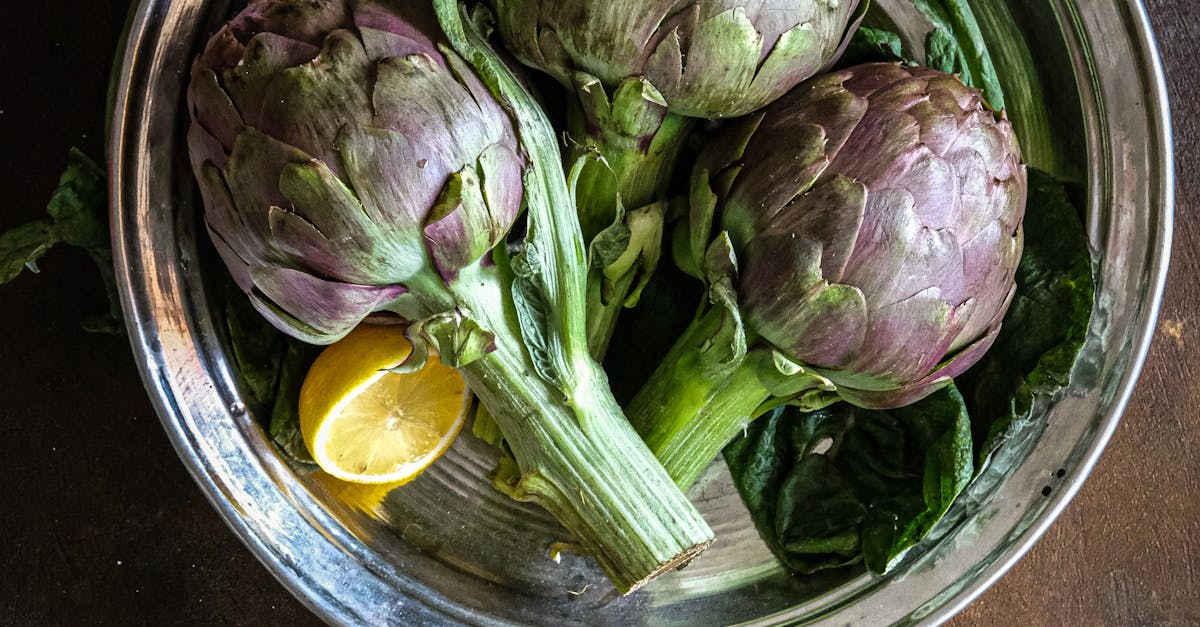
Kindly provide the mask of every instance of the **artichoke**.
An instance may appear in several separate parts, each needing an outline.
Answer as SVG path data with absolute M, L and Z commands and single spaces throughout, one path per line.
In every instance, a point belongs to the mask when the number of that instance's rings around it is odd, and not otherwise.
M 501 32 L 512 53 L 525 63 L 548 72 L 566 84 L 574 84 L 576 72 L 583 72 L 612 87 L 631 77 L 643 77 L 674 113 L 697 118 L 735 117 L 759 110 L 830 63 L 846 40 L 847 27 L 858 10 L 859 0 L 619 0 L 608 2 L 585 0 L 495 0 Z
M 571 161 L 597 154 L 604 161 L 581 166 L 576 191 L 585 240 L 593 243 L 589 307 L 589 337 L 594 355 L 603 356 L 620 310 L 635 305 L 660 256 L 666 192 L 683 142 L 697 118 L 729 118 L 758 110 L 835 60 L 867 5 L 854 0 L 654 0 L 494 0 L 500 32 L 512 53 L 525 64 L 546 71 L 578 94 L 578 101 L 569 97 L 567 128 L 572 141 Z
M 677 249 L 680 266 L 709 281 L 713 307 L 692 325 L 629 408 L 629 415 L 678 484 L 686 486 L 750 418 L 775 405 L 790 401 L 811 410 L 841 399 L 871 410 L 901 407 L 927 396 L 976 363 L 993 342 L 1014 292 L 1014 274 L 1021 255 L 1027 176 L 1011 124 L 985 107 L 979 92 L 944 72 L 895 64 L 867 64 L 814 78 L 753 118 L 743 120 L 711 143 L 694 168 L 690 235 Z M 708 245 L 714 214 L 719 214 L 720 234 Z
M 583 244 L 548 125 L 528 96 L 475 31 L 464 28 L 457 2 L 409 0 L 256 0 L 217 33 L 194 64 L 188 96 L 192 122 L 188 141 L 211 239 L 235 279 L 261 313 L 282 331 L 312 343 L 332 343 L 374 312 L 391 312 L 411 321 L 415 365 L 434 347 L 443 361 L 457 367 L 501 429 L 518 471 L 500 486 L 514 497 L 536 502 L 552 512 L 623 593 L 701 551 L 712 533 L 625 421 L 597 364 L 587 355 L 584 322 Z M 526 251 L 511 258 L 504 243 L 523 203 L 530 214 Z
M 207 209 L 205 217 L 213 242 L 236 280 L 262 314 L 293 337 L 325 345 L 345 335 L 372 312 L 397 307 L 412 283 L 435 284 L 453 280 L 460 270 L 476 262 L 506 236 L 520 209 L 523 165 L 511 120 L 460 58 L 439 53 L 434 14 L 407 6 L 402 18 L 384 4 L 327 1 L 256 1 L 215 35 L 193 67 L 188 99 L 194 117 L 189 133 L 192 160 Z

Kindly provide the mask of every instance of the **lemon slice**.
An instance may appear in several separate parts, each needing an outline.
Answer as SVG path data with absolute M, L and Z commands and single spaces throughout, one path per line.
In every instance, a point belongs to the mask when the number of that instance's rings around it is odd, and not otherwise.
M 305 444 L 322 470 L 339 480 L 365 484 L 401 484 L 415 478 L 450 446 L 463 424 L 471 397 L 460 374 L 431 356 L 423 369 L 402 375 L 387 371 L 406 360 L 412 348 L 404 333 L 404 327 L 361 325 L 341 340 L 325 349 L 314 362 L 302 385 L 299 402 L 300 425 Z

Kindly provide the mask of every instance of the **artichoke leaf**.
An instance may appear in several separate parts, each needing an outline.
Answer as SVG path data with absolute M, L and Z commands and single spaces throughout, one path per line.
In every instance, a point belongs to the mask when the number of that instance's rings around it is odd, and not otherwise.
M 468 166 L 452 175 L 441 195 L 434 204 L 424 228 L 424 233 L 429 251 L 441 275 L 449 282 L 457 278 L 457 269 L 465 267 L 477 260 L 493 246 L 488 206 L 485 199 L 479 174 L 473 166 Z
M 732 373 L 744 360 L 748 351 L 748 339 L 738 303 L 736 287 L 737 271 L 737 260 L 732 243 L 727 232 L 722 231 L 709 247 L 705 257 L 705 273 L 708 286 L 708 298 L 713 305 L 722 309 L 721 321 L 716 331 L 704 340 L 700 348 L 701 365 L 705 378 L 715 378 L 725 373 Z
M 762 36 L 747 15 L 745 8 L 739 6 L 717 14 L 698 23 L 685 52 L 677 85 L 686 85 L 688 93 L 703 94 L 703 103 L 676 103 L 680 108 L 695 117 L 735 117 L 728 112 L 743 113 L 737 110 L 742 94 L 749 90 L 757 68 L 763 44 Z M 648 76 L 653 83 L 657 77 L 648 69 Z M 670 77 L 670 82 L 675 82 L 675 77 Z
M 495 335 L 484 328 L 475 320 L 460 310 L 456 309 L 431 316 L 417 322 L 410 326 L 407 334 L 413 341 L 413 350 L 410 357 L 402 366 L 402 370 L 412 371 L 423 366 L 428 357 L 430 349 L 434 349 L 441 363 L 454 368 L 465 366 L 479 359 L 495 349 Z
M 632 138 L 648 137 L 656 134 L 667 115 L 667 103 L 661 93 L 643 77 L 633 77 L 623 80 L 614 93 L 611 110 L 612 127 L 625 136 Z

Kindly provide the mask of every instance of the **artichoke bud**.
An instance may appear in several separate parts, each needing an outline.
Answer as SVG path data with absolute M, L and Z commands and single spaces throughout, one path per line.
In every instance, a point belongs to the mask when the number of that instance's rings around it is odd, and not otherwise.
M 1012 126 L 986 108 L 978 90 L 966 87 L 956 77 L 929 69 L 870 63 L 813 79 L 765 111 L 735 161 L 729 158 L 729 143 L 715 142 L 697 164 L 726 164 L 723 170 L 705 170 L 694 176 L 693 197 L 717 196 L 716 210 L 742 261 L 738 298 L 747 327 L 789 359 L 835 383 L 842 398 L 868 408 L 893 408 L 921 399 L 973 365 L 991 345 L 1011 298 L 1015 270 L 1021 254 L 1026 174 Z M 727 184 L 714 184 L 732 172 Z
M 586 72 L 612 88 L 632 77 L 643 78 L 675 113 L 690 117 L 712 118 L 741 116 L 765 106 L 808 77 L 819 72 L 841 53 L 867 6 L 855 0 L 756 0 L 619 0 L 601 3 L 590 0 L 496 0 L 499 29 L 510 50 L 524 63 L 548 72 L 567 85 L 576 72 Z
M 444 310 L 448 303 L 435 282 L 451 282 L 464 267 L 487 259 L 488 250 L 503 240 L 521 208 L 523 161 L 510 118 L 461 58 L 438 46 L 443 37 L 428 3 L 331 0 L 256 0 L 214 35 L 194 64 L 188 93 L 190 157 L 205 201 L 205 220 L 217 250 L 255 306 L 280 329 L 306 341 L 324 344 L 337 340 L 373 311 L 391 310 L 400 296 L 420 302 L 420 316 Z

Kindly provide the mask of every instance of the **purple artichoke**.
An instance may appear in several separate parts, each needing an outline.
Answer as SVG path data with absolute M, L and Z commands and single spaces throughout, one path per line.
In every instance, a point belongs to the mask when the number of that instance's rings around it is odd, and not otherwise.
M 791 402 L 811 411 L 841 399 L 865 408 L 886 409 L 907 405 L 933 393 L 978 361 L 994 340 L 1014 292 L 1014 274 L 1021 255 L 1026 172 L 1012 127 L 985 107 L 978 92 L 947 73 L 892 64 L 866 64 L 807 81 L 756 116 L 738 122 L 711 142 L 694 168 L 690 238 L 676 249 L 681 268 L 708 281 L 714 306 L 694 322 L 626 411 L 629 417 L 679 486 L 687 486 L 752 417 L 774 405 Z M 711 245 L 713 215 L 718 215 L 721 232 Z
M 207 207 L 206 220 L 213 241 L 237 281 L 260 312 L 282 330 L 307 341 L 325 344 L 339 339 L 371 312 L 390 308 L 406 292 L 405 283 L 451 281 L 461 269 L 481 259 L 509 230 L 521 206 L 523 162 L 510 119 L 467 65 L 456 56 L 440 53 L 437 43 L 443 38 L 429 3 L 328 0 L 255 1 L 216 34 L 194 64 L 188 96 L 193 121 L 189 135 L 193 166 Z
M 977 362 L 994 340 L 1014 292 L 1014 275 L 1021 253 L 1027 175 L 1011 125 L 985 108 L 978 91 L 939 71 L 873 63 L 841 71 L 812 80 L 764 112 L 735 166 L 739 169 L 720 203 L 721 221 L 740 254 L 739 302 L 748 327 L 793 360 L 817 370 L 836 384 L 841 398 L 866 408 L 895 408 L 922 398 Z
M 572 85 L 575 72 L 582 71 L 613 87 L 629 77 L 642 77 L 660 94 L 672 112 L 687 116 L 707 118 L 740 116 L 760 109 L 831 62 L 854 29 L 847 26 L 858 17 L 859 0 L 695 0 L 495 0 L 502 35 L 515 55 L 525 63 L 543 70 Z

